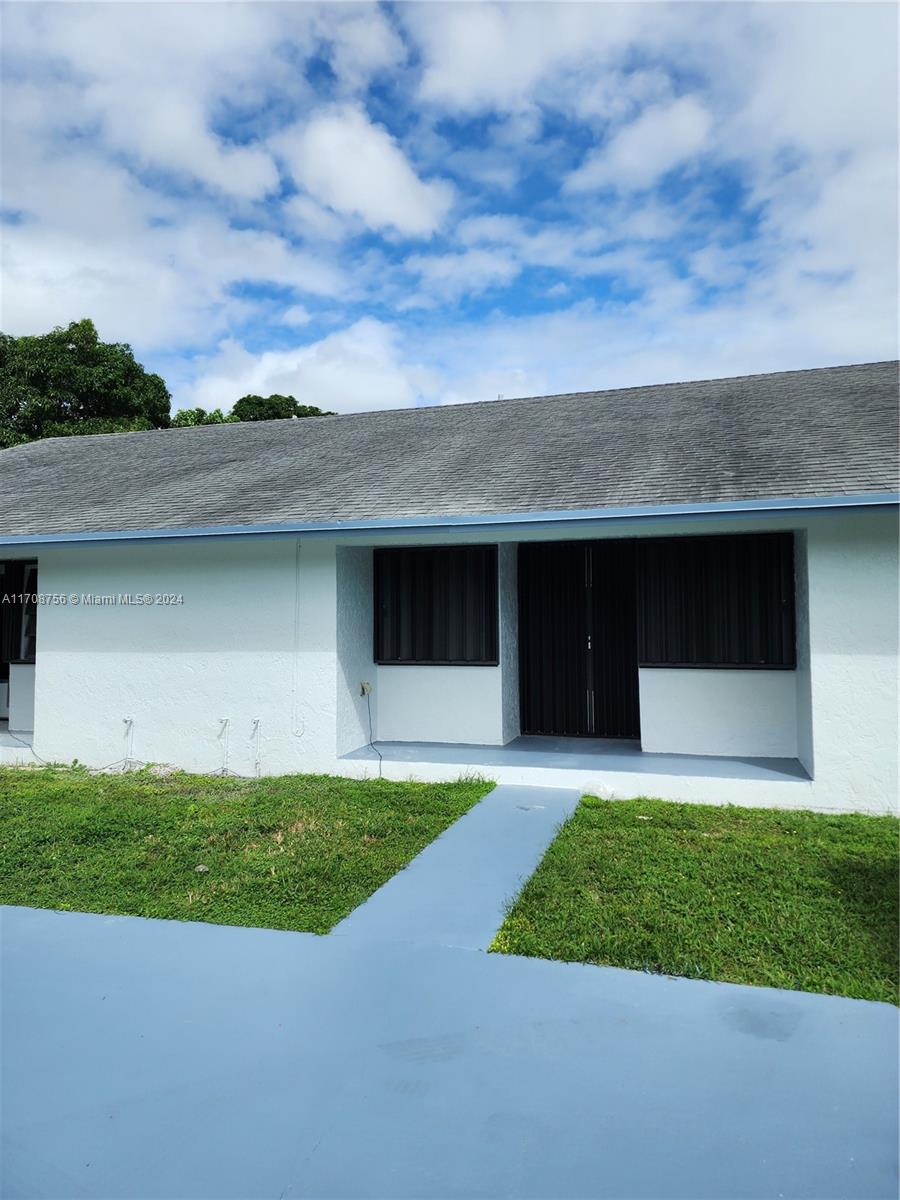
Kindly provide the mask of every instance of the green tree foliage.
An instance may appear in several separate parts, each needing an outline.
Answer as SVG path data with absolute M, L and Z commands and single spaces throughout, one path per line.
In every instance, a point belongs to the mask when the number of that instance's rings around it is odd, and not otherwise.
M 293 396 L 277 394 L 273 394 L 266 397 L 249 394 L 239 399 L 233 406 L 231 418 L 238 421 L 253 421 L 335 415 L 334 413 L 324 411 L 315 406 L 299 404 Z
M 176 412 L 171 419 L 171 426 L 176 427 L 188 427 L 217 424 L 230 422 L 236 419 L 231 414 L 225 415 L 220 408 L 208 412 L 201 407 L 187 409 L 183 409 Z
M 92 321 L 85 319 L 43 335 L 16 337 L 0 333 L 0 449 L 49 436 L 115 432 L 168 427 L 170 423 L 170 395 L 162 377 L 145 371 L 127 344 L 102 342 Z

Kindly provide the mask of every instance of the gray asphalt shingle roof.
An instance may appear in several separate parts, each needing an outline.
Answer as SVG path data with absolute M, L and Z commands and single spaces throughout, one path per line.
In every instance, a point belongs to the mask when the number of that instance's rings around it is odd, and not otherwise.
M 705 381 L 439 407 L 382 411 L 353 415 L 46 440 L 0 452 L 0 536 L 236 525 L 346 521 L 444 515 L 480 515 L 823 496 L 892 491 L 898 488 L 898 363 L 888 362 Z

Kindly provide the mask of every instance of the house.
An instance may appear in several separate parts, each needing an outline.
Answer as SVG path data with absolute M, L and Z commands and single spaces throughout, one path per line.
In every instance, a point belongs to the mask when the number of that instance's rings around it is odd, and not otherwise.
M 476 770 L 502 780 L 577 787 L 605 794 L 843 810 L 886 810 L 897 804 L 898 364 L 870 364 L 709 381 L 345 416 L 46 440 L 0 452 L 0 701 L 0 755 L 5 762 L 79 760 L 95 768 L 125 761 L 165 763 L 198 772 L 374 774 L 439 780 Z

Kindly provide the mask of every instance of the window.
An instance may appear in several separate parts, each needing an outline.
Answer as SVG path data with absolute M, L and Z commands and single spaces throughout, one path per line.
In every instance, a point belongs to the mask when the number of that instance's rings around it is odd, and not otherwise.
M 377 663 L 396 664 L 498 665 L 498 623 L 497 546 L 456 546 L 435 548 L 376 549 L 374 559 L 375 607 L 374 656 Z
M 37 563 L 29 561 L 7 561 L 0 564 L 0 680 L 7 677 L 9 663 L 31 663 L 35 661 L 37 612 L 35 602 L 20 599 L 22 595 L 32 597 L 37 594 Z
M 642 666 L 791 668 L 795 667 L 795 635 L 793 537 L 789 532 L 724 536 L 654 539 L 639 543 L 639 661 Z

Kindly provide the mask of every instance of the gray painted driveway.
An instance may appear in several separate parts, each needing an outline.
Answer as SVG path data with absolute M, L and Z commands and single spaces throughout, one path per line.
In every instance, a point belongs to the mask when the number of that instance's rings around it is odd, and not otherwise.
M 510 878 L 537 856 L 571 801 L 557 794 L 557 810 L 499 805 L 479 805 L 346 923 L 329 936 L 15 908 L 1 909 L 2 1197 L 221 1200 L 516 1198 L 550 1200 L 722 1200 L 759 1198 L 873 1200 L 896 1196 L 897 1014 L 891 1006 L 822 996 L 665 978 L 633 972 L 486 954 L 478 949 Z M 494 842 L 500 867 L 493 883 L 479 858 L 485 840 Z M 447 908 L 455 894 L 461 905 L 458 921 Z M 387 938 L 394 916 L 403 940 Z M 467 888 L 487 907 L 464 903 Z

